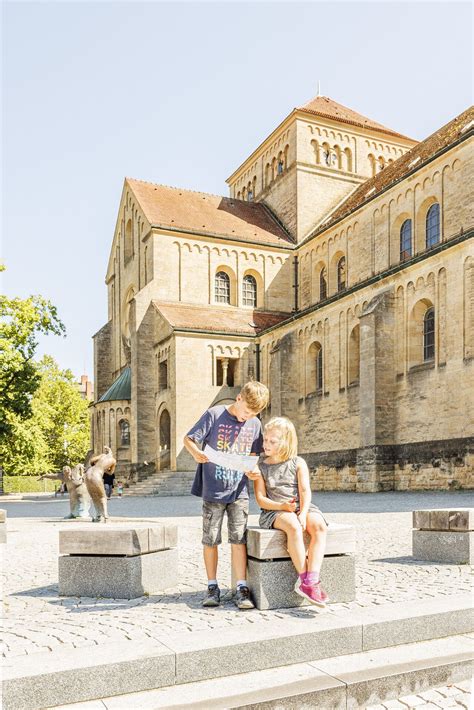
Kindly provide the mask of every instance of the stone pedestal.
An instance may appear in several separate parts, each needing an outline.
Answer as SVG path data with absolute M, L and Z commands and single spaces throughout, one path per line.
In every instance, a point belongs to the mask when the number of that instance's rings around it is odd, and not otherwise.
M 158 594 L 178 583 L 178 574 L 177 526 L 170 524 L 141 526 L 140 525 L 112 525 L 105 527 L 90 526 L 79 529 L 59 530 L 59 594 L 63 596 L 79 596 L 132 599 L 146 594 Z
M 474 564 L 474 509 L 459 509 L 455 510 L 419 510 L 413 512 L 413 557 L 416 559 L 457 564 Z
M 7 514 L 6 510 L 2 509 L 0 509 L 0 543 L 6 543 L 7 541 L 7 537 L 6 520 Z
M 249 528 L 247 545 L 248 557 L 248 581 L 254 601 L 258 609 L 291 608 L 304 605 L 310 605 L 308 601 L 296 594 L 294 590 L 297 574 L 286 548 L 286 535 L 280 530 L 264 530 L 257 528 Z M 352 553 L 355 551 L 355 530 L 353 526 L 332 524 L 328 528 L 327 543 L 321 573 L 321 581 L 329 596 L 330 602 L 347 602 L 355 599 L 355 559 Z M 309 536 L 305 536 L 306 547 L 309 541 Z

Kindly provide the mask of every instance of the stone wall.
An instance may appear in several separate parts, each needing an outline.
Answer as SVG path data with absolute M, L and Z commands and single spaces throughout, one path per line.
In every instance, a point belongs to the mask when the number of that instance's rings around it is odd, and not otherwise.
M 112 362 L 112 345 L 113 325 L 111 320 L 106 324 L 93 336 L 94 350 L 94 394 L 97 402 L 111 385 L 113 381 Z

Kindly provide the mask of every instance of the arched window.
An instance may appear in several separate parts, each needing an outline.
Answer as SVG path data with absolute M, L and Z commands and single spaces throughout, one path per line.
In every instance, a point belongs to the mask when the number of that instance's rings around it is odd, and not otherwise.
M 120 445 L 124 447 L 126 446 L 130 446 L 130 426 L 127 420 L 122 419 L 119 423 L 120 429 Z
M 435 315 L 434 308 L 431 307 L 426 310 L 423 323 L 423 358 L 425 362 L 428 361 L 433 360 L 435 355 Z
M 230 304 L 230 278 L 228 274 L 220 270 L 215 277 L 215 301 L 219 303 L 223 303 Z
M 320 300 L 323 300 L 327 298 L 327 271 L 325 266 L 321 270 L 319 278 L 319 283 L 320 289 L 319 287 L 320 295 Z
M 426 216 L 426 248 L 429 248 L 440 241 L 440 209 L 438 203 L 434 203 L 429 209 Z
M 322 392 L 323 382 L 323 356 L 322 347 L 319 342 L 313 342 L 308 349 L 307 360 L 307 394 L 315 392 Z
M 257 285 L 256 280 L 253 276 L 248 274 L 249 275 L 244 276 L 243 283 L 243 305 L 248 306 L 257 307 Z
M 129 219 L 126 224 L 125 230 L 124 251 L 124 259 L 126 263 L 132 258 L 133 254 L 133 230 L 132 221 L 133 220 Z
M 412 254 L 412 224 L 411 219 L 406 219 L 403 223 L 400 230 L 400 260 L 403 261 L 410 258 Z
M 346 288 L 346 260 L 343 255 L 339 260 L 337 266 L 337 287 L 338 293 Z
M 360 375 L 360 326 L 357 324 L 351 332 L 349 340 L 348 376 L 348 384 L 358 384 Z

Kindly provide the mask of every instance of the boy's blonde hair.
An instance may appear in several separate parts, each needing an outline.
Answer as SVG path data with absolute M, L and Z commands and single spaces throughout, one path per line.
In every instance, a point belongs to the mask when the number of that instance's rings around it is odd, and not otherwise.
M 269 399 L 269 392 L 267 387 L 263 384 L 257 381 L 250 381 L 244 385 L 240 392 L 242 398 L 250 409 L 254 412 L 257 413 L 261 412 L 267 406 Z
M 284 461 L 293 458 L 297 456 L 298 441 L 294 424 L 286 417 L 274 417 L 268 421 L 264 428 L 264 433 L 268 433 L 268 431 L 275 430 L 279 431 L 281 434 L 281 442 L 278 451 L 278 456 Z

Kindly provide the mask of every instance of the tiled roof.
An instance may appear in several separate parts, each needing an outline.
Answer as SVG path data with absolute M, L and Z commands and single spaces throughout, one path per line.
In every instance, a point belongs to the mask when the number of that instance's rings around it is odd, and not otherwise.
M 101 402 L 119 400 L 131 400 L 131 371 L 130 367 L 126 367 L 110 387 L 102 396 L 98 401 Z
M 382 132 L 391 135 L 403 138 L 408 140 L 412 140 L 403 135 L 392 130 L 344 106 L 325 96 L 317 96 L 302 106 L 298 107 L 298 110 L 302 111 L 341 122 Z
M 209 332 L 216 332 L 251 336 L 267 328 L 274 326 L 290 317 L 290 313 L 260 311 L 229 306 L 205 306 L 189 304 L 153 301 L 155 307 L 170 324 L 173 328 Z
M 413 169 L 419 167 L 427 160 L 431 158 L 443 149 L 448 147 L 463 135 L 462 130 L 474 120 L 474 107 L 471 107 L 427 138 L 415 146 L 409 151 L 392 163 L 387 165 L 384 169 L 358 187 L 336 210 L 324 224 L 319 226 L 313 234 L 327 229 L 334 223 L 364 204 L 365 200 L 372 199 L 379 193 L 402 178 Z
M 167 228 L 188 230 L 203 235 L 220 236 L 269 245 L 288 246 L 293 244 L 292 239 L 265 205 L 167 186 L 126 178 L 126 183 L 130 186 L 151 225 Z

